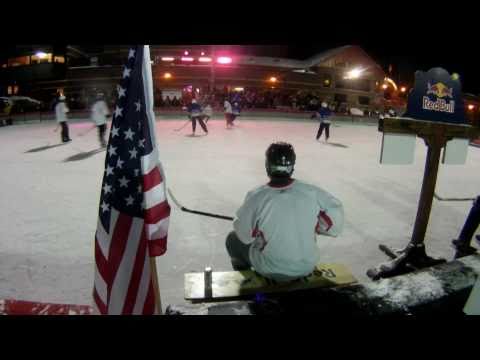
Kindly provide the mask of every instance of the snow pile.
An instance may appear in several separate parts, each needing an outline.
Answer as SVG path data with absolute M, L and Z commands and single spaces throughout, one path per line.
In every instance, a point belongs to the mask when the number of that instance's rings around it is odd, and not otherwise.
M 428 272 L 424 272 L 411 276 L 407 276 L 402 279 L 382 279 L 377 283 L 365 285 L 369 296 L 381 298 L 395 307 L 411 306 L 423 303 L 437 299 L 446 294 L 440 281 Z

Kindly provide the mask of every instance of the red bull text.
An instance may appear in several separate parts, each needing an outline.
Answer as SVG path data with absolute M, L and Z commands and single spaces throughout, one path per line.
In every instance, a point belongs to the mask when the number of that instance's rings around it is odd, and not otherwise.
M 448 103 L 446 100 L 439 98 L 435 101 L 430 100 L 428 96 L 424 96 L 423 99 L 423 109 L 427 110 L 443 112 L 452 113 L 454 113 L 454 108 L 455 102 L 451 99 Z
M 438 82 L 434 84 L 428 83 L 427 86 L 427 95 L 433 95 L 437 98 L 434 102 L 427 96 L 423 96 L 423 109 L 427 110 L 443 112 L 454 113 L 454 109 L 455 101 L 451 100 L 447 102 L 444 98 L 453 98 L 453 88 L 449 88 L 444 83 Z

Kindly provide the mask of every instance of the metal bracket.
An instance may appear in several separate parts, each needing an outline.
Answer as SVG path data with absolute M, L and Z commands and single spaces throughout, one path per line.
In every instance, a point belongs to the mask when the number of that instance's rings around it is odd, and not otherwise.
M 425 246 L 423 243 L 418 245 L 410 244 L 405 249 L 391 249 L 384 245 L 379 245 L 380 250 L 392 259 L 390 262 L 384 263 L 375 268 L 369 269 L 366 274 L 373 280 L 377 280 L 381 278 L 387 278 L 412 272 L 424 268 L 440 264 L 447 261 L 444 259 L 435 259 L 427 255 L 425 251 Z
M 211 299 L 213 295 L 212 290 L 212 268 L 210 267 L 206 267 L 204 271 L 204 288 L 205 293 L 204 295 L 206 299 Z

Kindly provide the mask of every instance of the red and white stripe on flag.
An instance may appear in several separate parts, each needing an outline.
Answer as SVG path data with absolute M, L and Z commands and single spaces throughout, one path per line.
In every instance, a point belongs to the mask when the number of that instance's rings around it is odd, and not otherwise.
M 150 56 L 148 47 L 145 45 L 141 73 L 143 80 L 146 114 L 147 120 L 145 125 L 149 127 L 150 140 L 154 150 L 140 157 L 142 179 L 143 211 L 143 217 L 131 216 L 120 211 L 111 206 L 108 232 L 99 219 L 95 236 L 95 273 L 93 297 L 94 307 L 99 314 L 124 315 L 128 314 L 141 315 L 154 314 L 156 310 L 155 292 L 150 261 L 150 257 L 158 256 L 165 253 L 169 221 L 170 209 L 166 196 L 166 188 L 156 143 L 154 121 Z

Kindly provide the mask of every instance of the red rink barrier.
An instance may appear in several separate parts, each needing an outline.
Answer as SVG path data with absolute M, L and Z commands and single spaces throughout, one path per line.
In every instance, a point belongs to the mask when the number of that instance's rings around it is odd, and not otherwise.
M 0 300 L 0 315 L 93 315 L 93 307 L 86 305 L 57 304 L 33 302 L 7 299 Z
M 478 147 L 480 147 L 480 138 L 475 140 L 474 140 L 469 143 L 472 145 Z

